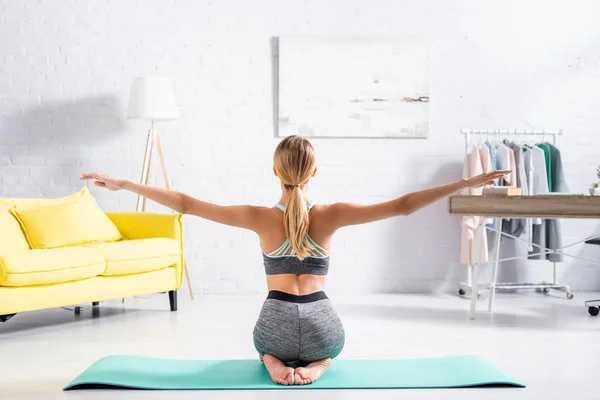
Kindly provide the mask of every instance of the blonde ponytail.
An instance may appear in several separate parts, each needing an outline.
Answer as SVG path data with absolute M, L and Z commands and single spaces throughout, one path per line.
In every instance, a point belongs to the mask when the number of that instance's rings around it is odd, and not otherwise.
M 288 198 L 284 215 L 284 227 L 286 236 L 290 243 L 293 250 L 300 260 L 302 260 L 310 255 L 310 248 L 307 237 L 309 229 L 309 219 L 307 203 L 302 190 L 298 185 L 294 185 Z
M 284 186 L 289 192 L 283 221 L 286 236 L 290 243 L 295 254 L 302 260 L 310 255 L 311 248 L 308 241 L 309 223 L 309 211 L 307 207 L 307 201 L 302 187 L 309 181 L 316 171 L 316 163 L 313 148 L 309 141 L 298 136 L 289 136 L 280 142 L 275 152 L 274 159 L 274 170 Z

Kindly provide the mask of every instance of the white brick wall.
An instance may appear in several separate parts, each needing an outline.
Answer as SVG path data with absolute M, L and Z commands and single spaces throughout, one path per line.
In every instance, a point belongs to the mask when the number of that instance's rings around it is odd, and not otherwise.
M 428 140 L 314 140 L 321 169 L 311 188 L 313 202 L 349 201 L 375 202 L 458 178 L 464 150 L 460 127 L 562 128 L 566 135 L 559 141 L 571 190 L 585 192 L 597 163 L 600 140 L 600 26 L 597 22 L 598 8 L 593 1 L 524 1 L 402 2 L 391 0 L 296 0 L 214 1 L 210 0 L 134 1 L 130 0 L 46 1 L 1 1 L 0 38 L 0 195 L 12 197 L 64 196 L 83 186 L 76 178 L 81 172 L 94 170 L 138 180 L 147 125 L 139 121 L 125 121 L 123 114 L 132 78 L 152 74 L 171 76 L 182 118 L 159 126 L 175 188 L 204 199 L 225 204 L 248 203 L 270 205 L 278 199 L 278 184 L 271 172 L 271 154 L 278 140 L 274 137 L 272 107 L 271 38 L 288 34 L 335 35 L 401 35 L 424 31 L 430 38 L 433 62 L 431 73 L 431 132 Z M 465 270 L 458 265 L 459 228 L 456 220 L 447 216 L 445 203 L 439 203 L 410 217 L 346 229 L 334 238 L 330 293 L 385 291 L 454 291 Z M 186 216 L 186 253 L 195 288 L 205 292 L 260 292 L 265 290 L 258 242 L 255 235 Z M 600 270 L 571 260 L 560 267 L 559 276 L 579 290 L 600 289 Z M 136 197 L 129 193 L 109 193 L 92 187 L 92 191 L 106 210 L 134 210 Z M 534 262 L 530 266 L 503 270 L 502 278 L 537 279 L 549 273 L 548 263 Z M 564 224 L 566 238 L 600 231 L 596 221 L 569 221 Z M 576 248 L 573 252 L 600 258 L 599 249 Z M 159 173 L 154 183 L 162 184 Z

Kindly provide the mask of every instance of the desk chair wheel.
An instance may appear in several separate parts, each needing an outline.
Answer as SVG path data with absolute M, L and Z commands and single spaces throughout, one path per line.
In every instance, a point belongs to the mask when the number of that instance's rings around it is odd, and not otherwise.
M 591 316 L 597 316 L 599 314 L 600 310 L 600 308 L 598 307 L 592 306 L 588 308 L 588 311 Z
M 571 293 L 566 293 L 566 298 L 569 299 L 573 299 L 574 295 Z

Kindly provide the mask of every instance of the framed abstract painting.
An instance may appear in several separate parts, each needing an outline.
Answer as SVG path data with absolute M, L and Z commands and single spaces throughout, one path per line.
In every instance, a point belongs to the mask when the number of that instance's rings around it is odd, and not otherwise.
M 419 38 L 362 38 L 280 37 L 278 51 L 278 115 L 277 120 L 278 136 L 300 135 L 306 137 L 374 137 L 427 138 L 429 129 L 429 98 L 428 53 L 425 41 Z

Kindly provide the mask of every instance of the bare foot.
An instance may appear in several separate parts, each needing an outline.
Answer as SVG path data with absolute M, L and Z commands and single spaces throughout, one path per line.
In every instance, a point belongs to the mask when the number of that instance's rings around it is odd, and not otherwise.
M 305 367 L 299 367 L 295 369 L 295 384 L 298 385 L 313 384 L 327 369 L 331 363 L 331 358 L 325 358 L 327 359 L 318 360 L 311 363 Z
M 277 384 L 284 385 L 290 385 L 294 384 L 294 369 L 290 367 L 286 367 L 282 361 L 271 355 L 265 354 L 263 357 L 263 361 L 270 375 L 273 382 Z

